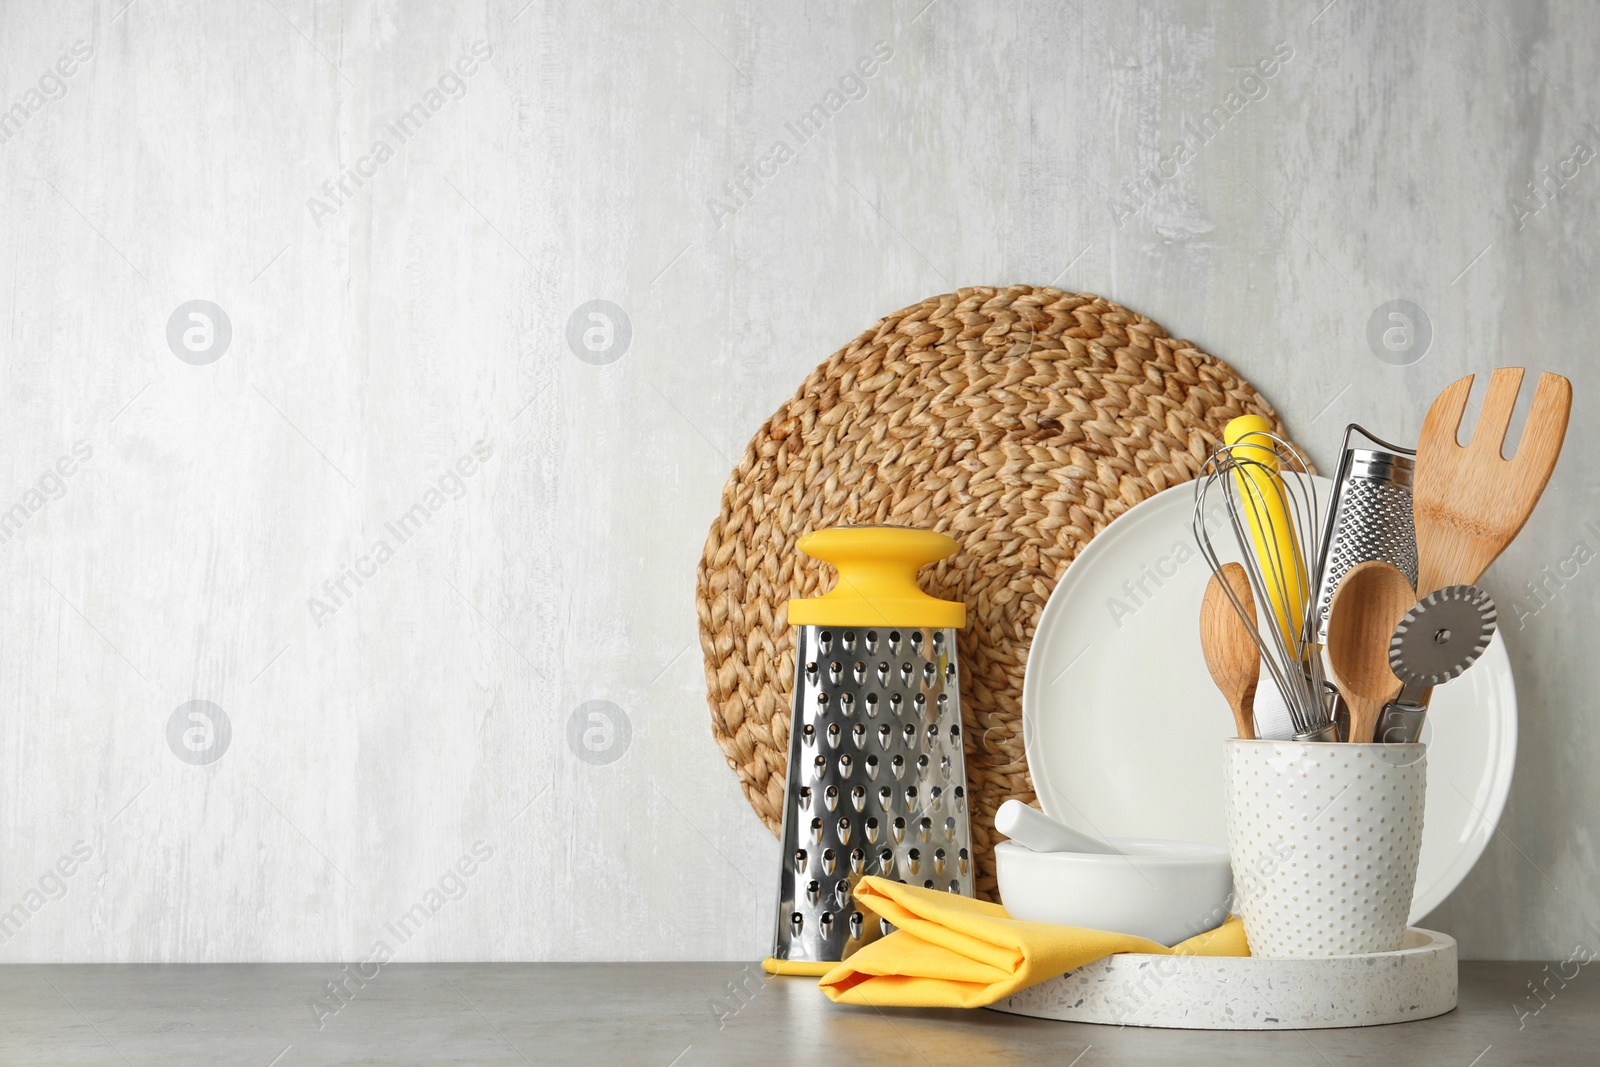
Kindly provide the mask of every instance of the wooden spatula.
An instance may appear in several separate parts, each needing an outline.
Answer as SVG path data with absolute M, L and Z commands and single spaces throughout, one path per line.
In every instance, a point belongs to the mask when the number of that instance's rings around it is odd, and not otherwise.
M 1457 436 L 1473 380 L 1472 374 L 1452 383 L 1432 403 L 1421 431 L 1415 464 L 1413 499 L 1419 561 L 1418 596 L 1452 584 L 1474 584 L 1524 526 L 1550 478 L 1562 445 L 1571 407 L 1571 383 L 1556 373 L 1541 373 L 1521 439 L 1511 460 L 1504 459 L 1505 439 L 1524 373 L 1522 368 L 1495 369 L 1470 443 L 1464 447 L 1457 444 Z

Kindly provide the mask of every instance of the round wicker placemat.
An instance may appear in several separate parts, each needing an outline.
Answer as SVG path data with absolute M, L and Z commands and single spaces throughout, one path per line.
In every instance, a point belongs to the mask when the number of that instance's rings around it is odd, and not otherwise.
M 1021 694 L 1027 651 L 1040 613 L 1060 575 L 1088 540 L 1130 507 L 1164 488 L 1193 478 L 1229 420 L 1245 413 L 1263 414 L 1285 433 L 1271 406 L 1227 364 L 1168 334 L 1156 323 L 1098 296 L 1025 286 L 964 288 L 889 314 L 825 361 L 757 432 L 726 483 L 699 569 L 696 593 L 714 734 L 757 814 L 776 834 L 782 819 L 793 672 L 793 637 L 784 609 L 791 596 L 817 596 L 833 583 L 832 567 L 800 556 L 794 541 L 808 531 L 844 524 L 894 524 L 938 530 L 962 543 L 957 555 L 922 572 L 921 584 L 931 595 L 966 603 L 969 621 L 959 640 L 966 765 L 980 897 L 995 898 L 993 812 L 1006 797 L 1033 798 L 1021 733 Z

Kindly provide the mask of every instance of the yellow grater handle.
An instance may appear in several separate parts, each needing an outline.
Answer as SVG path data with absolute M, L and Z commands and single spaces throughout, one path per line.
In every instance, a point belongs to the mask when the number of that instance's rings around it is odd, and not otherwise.
M 884 626 L 959 628 L 965 625 L 966 605 L 929 596 L 917 584 L 918 569 L 954 554 L 960 546 L 953 538 L 930 531 L 888 526 L 856 526 L 825 529 L 803 536 L 796 543 L 803 553 L 833 564 L 840 574 L 833 588 L 821 597 L 788 601 L 788 618 L 791 625 Z
M 1298 647 L 1308 596 L 1301 578 L 1305 568 L 1286 503 L 1286 488 L 1281 480 L 1275 442 L 1263 435 L 1271 434 L 1271 424 L 1262 416 L 1248 415 L 1232 419 L 1224 429 L 1224 444 L 1235 447 L 1231 455 L 1242 463 L 1233 470 L 1241 506 L 1250 529 L 1256 557 L 1267 588 L 1260 591 L 1265 595 L 1274 620 L 1284 638 L 1286 647 Z

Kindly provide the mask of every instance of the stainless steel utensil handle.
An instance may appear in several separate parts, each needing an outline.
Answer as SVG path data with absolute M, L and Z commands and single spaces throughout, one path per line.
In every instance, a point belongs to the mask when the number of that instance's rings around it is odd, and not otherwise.
M 1427 711 L 1426 707 L 1418 703 L 1407 701 L 1403 698 L 1386 705 L 1380 717 L 1374 739 L 1380 743 L 1399 744 L 1410 744 L 1419 742 Z

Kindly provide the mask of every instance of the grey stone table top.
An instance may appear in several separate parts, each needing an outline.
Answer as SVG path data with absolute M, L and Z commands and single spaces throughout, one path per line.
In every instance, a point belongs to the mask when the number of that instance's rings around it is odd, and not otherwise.
M 837 1007 L 823 999 L 810 980 L 766 978 L 757 966 L 726 963 L 652 964 L 392 964 L 363 971 L 319 964 L 239 965 L 13 966 L 0 968 L 0 1065 L 223 1064 L 272 1067 L 312 1064 L 637 1064 L 679 1067 L 708 1064 L 853 1063 L 1000 1067 L 1009 1064 L 1071 1065 L 1229 1063 L 1470 1067 L 1592 1063 L 1600 1050 L 1600 978 L 1574 965 L 1471 961 L 1461 965 L 1460 1007 L 1439 1019 L 1363 1029 L 1265 1033 L 1175 1031 L 1068 1024 L 988 1012 L 885 1010 Z M 333 1000 L 328 983 L 342 980 L 344 993 Z

